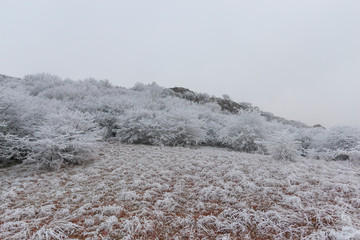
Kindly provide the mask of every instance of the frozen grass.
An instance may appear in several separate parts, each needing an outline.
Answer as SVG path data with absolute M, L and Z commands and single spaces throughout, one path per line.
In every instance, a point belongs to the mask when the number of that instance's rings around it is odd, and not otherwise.
M 242 153 L 209 147 L 194 149 L 175 147 L 161 147 L 114 144 L 104 144 L 101 154 L 102 158 L 92 164 L 62 170 L 55 172 L 41 172 L 32 165 L 20 165 L 5 169 L 0 169 L 0 239 L 251 239 L 360 239 L 360 167 L 343 162 L 327 162 L 320 160 L 300 159 L 295 162 L 276 161 L 269 156 Z

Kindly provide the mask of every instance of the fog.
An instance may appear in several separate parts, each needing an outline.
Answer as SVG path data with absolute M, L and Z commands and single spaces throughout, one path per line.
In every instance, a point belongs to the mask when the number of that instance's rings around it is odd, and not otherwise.
M 115 85 L 130 87 L 137 82 L 148 83 L 155 82 L 164 87 L 180 86 L 218 96 L 228 94 L 236 101 L 247 102 L 286 118 L 302 121 L 310 125 L 319 123 L 327 127 L 339 124 L 360 125 L 360 66 L 360 2 L 327 0 L 311 1 L 208 1 L 156 1 L 45 1 L 2 1 L 0 52 L 0 73 L 18 77 L 33 73 L 46 72 L 65 78 L 80 79 L 91 77 L 98 79 L 107 79 Z

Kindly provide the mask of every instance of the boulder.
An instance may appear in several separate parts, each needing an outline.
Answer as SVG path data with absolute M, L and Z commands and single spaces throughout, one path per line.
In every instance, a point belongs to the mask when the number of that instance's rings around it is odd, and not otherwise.
M 334 160 L 337 161 L 345 161 L 349 160 L 349 155 L 345 154 L 340 154 L 336 156 Z
M 318 128 L 327 129 L 324 127 L 320 124 L 316 124 L 312 127 L 314 128 Z

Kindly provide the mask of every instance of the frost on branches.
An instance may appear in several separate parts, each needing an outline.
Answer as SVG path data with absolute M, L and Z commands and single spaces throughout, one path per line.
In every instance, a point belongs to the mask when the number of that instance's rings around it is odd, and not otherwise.
M 232 102 L 230 97 L 226 95 L 222 98 L 211 97 L 206 94 L 199 94 L 184 88 L 166 89 L 156 84 L 137 84 L 131 89 L 112 86 L 108 81 L 89 79 L 75 81 L 46 74 L 28 75 L 24 79 L 4 78 L 0 79 L 0 166 L 23 162 L 38 162 L 45 168 L 54 169 L 70 164 L 80 164 L 96 157 L 96 148 L 99 140 L 105 141 L 109 140 L 127 143 L 173 146 L 207 146 L 224 147 L 243 152 L 269 154 L 276 159 L 284 159 L 293 161 L 300 156 L 326 160 L 348 159 L 353 162 L 360 162 L 360 136 L 359 129 L 347 127 L 337 127 L 329 129 L 312 128 L 276 117 L 272 114 L 263 112 L 249 104 Z M 228 111 L 222 104 L 222 101 L 239 108 L 234 112 Z
M 300 142 L 296 140 L 294 136 L 288 131 L 286 130 L 282 130 L 284 131 L 273 133 L 266 142 L 266 146 L 270 155 L 274 158 L 280 160 L 282 160 L 295 161 L 297 157 L 301 155 L 301 150 L 300 152 L 301 147 Z
M 63 164 L 79 164 L 88 161 L 93 158 L 97 151 L 97 141 L 101 140 L 101 137 L 104 133 L 95 122 L 92 115 L 88 113 L 82 113 L 78 111 L 67 111 L 63 110 L 56 113 L 49 114 L 46 118 L 43 123 L 34 134 L 35 139 L 38 139 L 31 143 L 33 151 L 33 158 L 40 160 L 42 164 L 42 168 L 49 169 L 58 169 Z

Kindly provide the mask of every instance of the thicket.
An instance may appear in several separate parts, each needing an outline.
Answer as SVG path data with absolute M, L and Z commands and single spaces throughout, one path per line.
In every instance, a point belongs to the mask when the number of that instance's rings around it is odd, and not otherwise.
M 245 103 L 234 103 L 226 94 L 222 99 L 203 94 L 198 94 L 182 88 L 166 89 L 154 84 L 137 84 L 131 89 L 112 86 L 108 81 L 89 79 L 80 81 L 66 80 L 47 74 L 28 75 L 22 79 L 6 78 L 0 80 L 0 167 L 23 162 L 37 162 L 45 169 L 56 169 L 69 164 L 79 164 L 96 158 L 96 151 L 100 141 L 109 139 L 129 143 L 175 146 L 195 146 L 204 145 L 229 148 L 243 152 L 270 154 L 276 159 L 295 160 L 299 155 L 317 158 L 335 159 L 339 154 L 348 155 L 350 160 L 359 160 L 360 143 L 360 134 L 359 129 L 343 126 L 328 129 L 307 127 L 297 122 L 285 121 Z

